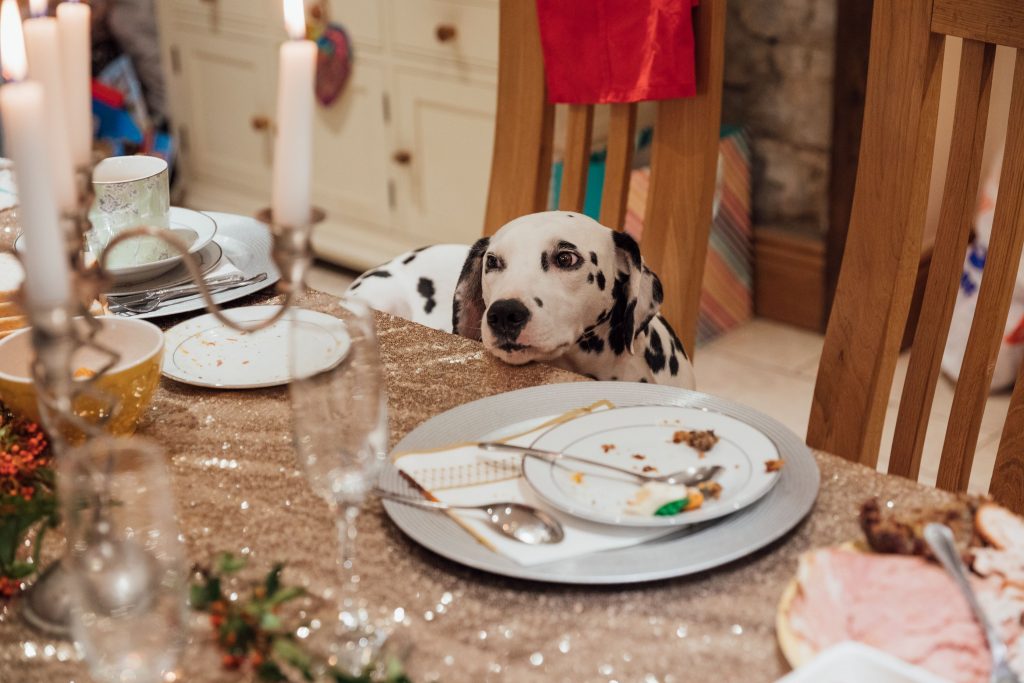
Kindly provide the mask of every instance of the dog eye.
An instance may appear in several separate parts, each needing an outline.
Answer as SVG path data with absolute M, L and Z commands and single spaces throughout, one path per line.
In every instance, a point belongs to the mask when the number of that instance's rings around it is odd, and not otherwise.
M 575 253 L 570 251 L 559 251 L 555 257 L 555 263 L 559 268 L 568 269 L 576 268 L 582 261 L 582 257 Z
M 485 258 L 485 270 L 488 271 L 500 269 L 501 265 L 500 260 L 493 254 L 488 253 Z

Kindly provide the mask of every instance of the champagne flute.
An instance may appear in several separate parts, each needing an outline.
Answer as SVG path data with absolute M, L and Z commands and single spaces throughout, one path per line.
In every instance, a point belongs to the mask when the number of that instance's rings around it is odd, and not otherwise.
M 342 581 L 339 599 L 339 635 L 351 668 L 358 669 L 370 665 L 387 634 L 370 620 L 366 607 L 357 600 L 355 593 L 359 578 L 353 566 L 357 533 L 356 521 L 367 494 L 374 486 L 386 453 L 387 439 L 386 393 L 372 311 L 358 300 L 346 299 L 334 304 L 328 312 L 338 320 L 334 335 L 341 346 L 342 358 L 328 368 L 310 366 L 308 360 L 319 356 L 303 351 L 305 323 L 291 317 L 291 379 L 290 390 L 295 445 L 305 474 L 314 492 L 326 502 L 336 525 Z
M 70 577 L 72 636 L 81 645 L 93 678 L 102 683 L 157 682 L 174 669 L 186 641 L 186 573 L 162 448 L 140 437 L 122 438 L 100 437 L 66 453 L 60 479 L 62 506 L 67 525 L 68 551 L 65 561 Z

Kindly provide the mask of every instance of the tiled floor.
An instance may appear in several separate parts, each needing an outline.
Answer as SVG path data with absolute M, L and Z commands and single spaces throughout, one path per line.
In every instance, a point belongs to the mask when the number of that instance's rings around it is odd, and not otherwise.
M 815 379 L 823 341 L 823 336 L 767 320 L 757 319 L 697 350 L 695 365 L 699 389 L 741 402 L 774 417 L 801 436 L 806 433 Z M 987 489 L 1002 427 L 1008 409 L 1009 394 L 990 396 L 983 421 L 971 479 L 971 489 L 982 493 Z M 953 395 L 953 386 L 945 378 L 940 378 L 934 402 L 921 470 L 921 481 L 933 485 Z M 884 431 L 879 467 L 884 468 L 888 462 L 898 405 L 909 357 L 905 353 L 898 362 Z M 318 262 L 310 274 L 309 285 L 316 289 L 341 295 L 356 274 Z
M 740 401 L 776 418 L 802 436 L 806 432 L 813 390 L 823 339 L 820 335 L 770 321 L 757 319 L 699 349 L 696 354 L 695 365 L 699 388 L 704 391 Z M 986 492 L 1009 402 L 1009 393 L 991 395 L 986 407 L 972 472 L 971 489 L 978 492 Z M 933 485 L 953 395 L 953 384 L 940 377 L 929 424 L 920 476 L 922 482 Z M 884 430 L 879 466 L 884 469 L 889 457 L 900 395 L 909 360 L 908 353 L 899 358 Z

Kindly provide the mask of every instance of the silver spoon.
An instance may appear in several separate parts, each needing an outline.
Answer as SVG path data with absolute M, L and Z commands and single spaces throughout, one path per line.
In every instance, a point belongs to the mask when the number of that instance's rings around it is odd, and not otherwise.
M 564 531 L 558 520 L 542 510 L 524 504 L 512 502 L 501 502 L 479 505 L 457 505 L 406 496 L 380 489 L 374 489 L 378 496 L 398 503 L 431 510 L 480 510 L 486 513 L 488 523 L 502 534 L 517 541 L 531 545 L 560 543 L 564 537 Z
M 1007 658 L 1007 646 L 982 609 L 973 590 L 970 586 L 962 560 L 955 546 L 953 534 L 947 526 L 936 523 L 929 523 L 924 530 L 924 536 L 933 553 L 953 579 L 970 606 L 975 618 L 984 631 L 992 661 L 989 683 L 1020 683 L 1018 676 L 1010 669 Z
M 551 462 L 555 462 L 559 460 L 569 460 L 582 463 L 628 475 L 640 481 L 647 482 L 664 483 L 672 485 L 694 486 L 712 480 L 725 469 L 719 465 L 695 467 L 689 467 L 672 473 L 661 475 L 649 475 L 611 464 L 570 455 L 565 453 L 496 442 L 482 442 L 477 445 L 486 451 L 507 451 L 521 453 L 529 457 L 534 457 Z

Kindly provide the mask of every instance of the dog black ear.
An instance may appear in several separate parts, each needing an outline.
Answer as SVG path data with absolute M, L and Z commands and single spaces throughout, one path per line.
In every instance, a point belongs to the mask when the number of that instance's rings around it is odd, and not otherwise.
M 626 350 L 633 354 L 635 338 L 644 331 L 659 311 L 663 298 L 663 287 L 658 277 L 644 264 L 638 244 L 631 236 L 623 232 L 610 231 L 616 250 L 617 271 L 612 289 L 613 305 L 610 321 L 610 346 L 617 355 Z
M 489 246 L 489 238 L 485 237 L 480 239 L 470 248 L 455 289 L 453 304 L 453 332 L 462 336 L 481 341 L 481 326 L 485 306 L 482 290 L 482 270 L 483 258 Z

